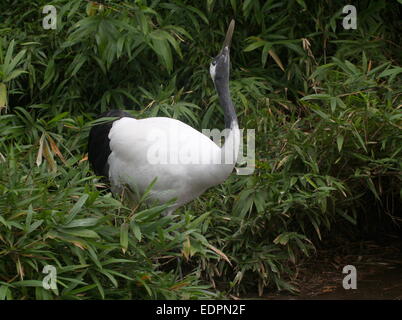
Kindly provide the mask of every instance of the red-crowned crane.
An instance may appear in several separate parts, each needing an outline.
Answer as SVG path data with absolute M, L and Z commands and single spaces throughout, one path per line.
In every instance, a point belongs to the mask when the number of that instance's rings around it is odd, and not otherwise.
M 229 89 L 230 45 L 234 28 L 234 19 L 229 26 L 221 51 L 212 61 L 210 65 L 210 74 L 214 83 L 224 115 L 226 131 L 224 144 L 221 148 L 207 136 L 184 123 L 178 120 L 165 117 L 154 117 L 142 119 L 135 119 L 129 114 L 120 110 L 111 110 L 100 115 L 100 118 L 107 117 L 117 117 L 115 121 L 96 125 L 91 128 L 88 145 L 88 158 L 97 175 L 104 176 L 110 180 L 113 193 L 120 193 L 127 186 L 132 190 L 137 190 L 130 196 L 141 195 L 154 180 L 154 184 L 149 194 L 149 200 L 165 203 L 174 198 L 174 202 L 165 213 L 169 214 L 179 207 L 201 195 L 209 188 L 219 184 L 226 180 L 233 170 L 238 156 L 240 141 L 240 133 L 237 118 Z

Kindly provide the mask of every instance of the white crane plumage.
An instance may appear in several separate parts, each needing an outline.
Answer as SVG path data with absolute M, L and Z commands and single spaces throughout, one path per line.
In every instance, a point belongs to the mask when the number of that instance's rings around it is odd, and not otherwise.
M 222 49 L 210 64 L 210 73 L 216 89 L 221 106 L 224 112 L 226 131 L 224 146 L 220 147 L 205 135 L 184 123 L 178 120 L 164 117 L 155 117 L 143 119 L 135 119 L 128 113 L 118 110 L 112 110 L 102 114 L 99 118 L 108 117 L 118 118 L 112 122 L 95 125 L 91 128 L 88 145 L 88 157 L 94 169 L 96 174 L 109 178 L 114 193 L 120 193 L 125 186 L 129 186 L 131 190 L 135 190 L 141 195 L 154 180 L 154 184 L 149 194 L 149 200 L 165 203 L 175 198 L 173 205 L 165 212 L 169 214 L 179 207 L 199 196 L 209 188 L 219 184 L 226 180 L 233 170 L 238 156 L 240 140 L 240 133 L 236 114 L 229 92 L 230 46 L 235 21 L 231 20 Z

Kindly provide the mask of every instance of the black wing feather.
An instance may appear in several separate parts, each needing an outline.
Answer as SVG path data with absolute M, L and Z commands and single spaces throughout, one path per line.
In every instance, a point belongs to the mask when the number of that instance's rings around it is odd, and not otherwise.
M 130 114 L 121 110 L 110 110 L 99 115 L 98 119 L 105 117 L 117 117 L 118 119 L 113 120 L 109 122 L 104 123 L 95 125 L 91 128 L 89 135 L 88 146 L 88 159 L 97 175 L 102 176 L 109 177 L 109 172 L 108 158 L 111 152 L 110 145 L 109 146 L 110 140 L 108 136 L 113 124 L 113 122 L 124 117 L 128 117 L 133 118 Z

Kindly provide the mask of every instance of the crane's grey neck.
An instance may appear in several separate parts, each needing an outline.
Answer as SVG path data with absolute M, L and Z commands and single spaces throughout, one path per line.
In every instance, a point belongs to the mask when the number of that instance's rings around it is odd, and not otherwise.
M 220 79 L 215 81 L 215 86 L 218 94 L 219 100 L 224 112 L 225 128 L 229 129 L 233 129 L 234 127 L 238 127 L 238 120 L 235 111 L 233 103 L 231 99 L 229 87 L 229 83 L 228 79 Z
M 223 108 L 225 121 L 225 126 L 228 131 L 226 132 L 225 137 L 225 142 L 221 150 L 221 164 L 225 167 L 221 167 L 219 174 L 217 176 L 223 181 L 229 176 L 233 169 L 237 160 L 239 151 L 240 141 L 240 133 L 238 124 L 238 120 L 236 115 L 233 103 L 230 96 L 229 83 L 228 78 L 219 78 L 215 83 L 216 88 L 220 102 L 221 107 Z

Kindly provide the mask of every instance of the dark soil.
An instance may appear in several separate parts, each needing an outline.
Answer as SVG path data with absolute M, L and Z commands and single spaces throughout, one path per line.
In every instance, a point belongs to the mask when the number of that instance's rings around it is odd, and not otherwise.
M 346 242 L 330 248 L 317 250 L 316 256 L 305 263 L 298 268 L 298 274 L 293 283 L 299 288 L 300 292 L 295 295 L 287 293 L 276 293 L 263 295 L 262 299 L 285 300 L 304 300 L 319 299 L 326 300 L 330 299 L 339 300 L 349 300 L 360 299 L 379 300 L 388 299 L 402 300 L 402 243 L 401 239 L 390 235 L 386 241 L 368 241 Z M 347 275 L 342 273 L 343 267 L 347 265 L 352 265 L 356 267 L 357 273 L 357 289 L 343 289 L 342 280 Z

